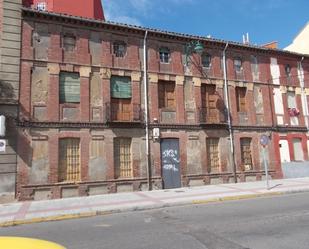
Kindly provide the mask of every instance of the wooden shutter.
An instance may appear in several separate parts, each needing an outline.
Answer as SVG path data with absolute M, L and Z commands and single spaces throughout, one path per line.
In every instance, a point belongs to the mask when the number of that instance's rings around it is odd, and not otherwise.
M 166 107 L 169 108 L 174 109 L 176 107 L 175 102 L 175 84 L 173 83 L 168 83 L 165 85 L 166 101 Z
M 132 96 L 131 81 L 130 77 L 124 77 L 116 76 L 112 76 L 111 81 L 111 97 L 114 98 L 124 98 L 122 99 L 131 98 Z
M 159 82 L 158 87 L 159 109 L 160 108 L 164 108 L 175 109 L 176 107 L 175 85 L 175 83 L 173 82 Z
M 60 139 L 59 146 L 59 168 L 58 173 L 60 182 L 67 181 L 79 181 L 80 179 L 80 140 L 75 138 L 66 138 L 64 139 Z
M 60 85 L 59 89 L 60 93 L 60 103 L 80 103 L 80 78 L 78 73 L 74 73 L 62 72 L 60 74 Z
M 242 87 L 237 87 L 236 90 L 237 106 L 237 111 L 240 112 L 247 112 L 246 107 L 246 88 Z
M 115 177 L 118 178 L 131 178 L 132 176 L 132 172 L 131 151 L 131 138 L 115 138 L 114 141 L 114 152 L 115 172 Z

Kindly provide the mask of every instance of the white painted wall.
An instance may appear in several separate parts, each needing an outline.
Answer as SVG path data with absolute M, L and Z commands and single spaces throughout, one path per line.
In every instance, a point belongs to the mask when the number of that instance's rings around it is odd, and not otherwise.
M 305 26 L 294 39 L 292 43 L 287 47 L 283 50 L 287 50 L 293 52 L 301 53 L 305 54 L 309 54 L 309 21 Z
M 270 67 L 271 71 L 271 75 L 273 80 L 273 84 L 278 85 L 280 85 L 280 71 L 279 66 L 277 62 L 277 58 L 273 58 L 272 56 L 271 61 Z
M 288 141 L 286 140 L 280 140 L 279 144 L 280 150 L 281 163 L 289 162 L 291 161 L 290 158 L 289 148 Z

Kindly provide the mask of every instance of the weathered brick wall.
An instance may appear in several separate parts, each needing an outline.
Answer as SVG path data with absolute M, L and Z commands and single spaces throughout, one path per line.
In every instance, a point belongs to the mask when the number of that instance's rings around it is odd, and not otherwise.
M 18 172 L 18 190 L 20 199 L 35 199 L 54 198 L 146 189 L 147 177 L 144 132 L 140 122 L 122 125 L 116 124 L 106 125 L 108 109 L 111 102 L 110 81 L 112 75 L 132 77 L 132 105 L 143 105 L 142 61 L 143 57 L 143 32 L 126 29 L 72 22 L 64 23 L 56 19 L 26 16 L 23 23 L 23 32 L 21 72 L 22 72 L 20 102 L 21 119 L 36 122 L 37 128 L 32 127 L 24 131 L 19 140 L 21 151 Z M 179 138 L 180 150 L 180 164 L 183 186 L 232 182 L 234 178 L 229 137 L 225 120 L 216 124 L 201 124 L 200 119 L 200 112 L 202 105 L 201 88 L 207 84 L 215 84 L 220 116 L 224 116 L 224 84 L 222 62 L 222 52 L 225 45 L 205 42 L 206 51 L 212 56 L 211 69 L 201 68 L 201 60 L 197 54 L 192 54 L 188 68 L 184 64 L 185 56 L 184 52 L 187 41 L 150 33 L 148 43 L 148 75 L 150 114 L 151 125 L 161 127 L 161 138 Z M 259 141 L 261 135 L 266 133 L 274 137 L 270 132 L 274 125 L 273 109 L 274 105 L 269 63 L 272 55 L 256 49 L 239 48 L 239 46 L 230 46 L 227 51 L 227 71 L 232 123 L 235 130 L 235 159 L 238 181 L 260 180 L 263 176 L 263 163 Z M 81 183 L 58 183 L 58 166 L 59 138 L 81 138 Z M 132 155 L 133 179 L 115 179 L 113 151 L 113 141 L 115 137 L 132 137 Z M 59 76 L 61 71 L 80 73 L 81 81 L 81 100 L 79 104 L 59 104 Z M 176 107 L 171 120 L 164 119 L 158 103 L 158 84 L 161 81 L 175 82 Z M 152 174 L 155 188 L 162 188 L 162 176 L 160 142 L 151 140 L 151 160 Z M 209 172 L 206 144 L 207 138 L 220 137 L 219 149 L 220 153 L 220 168 L 218 172 Z M 240 138 L 252 138 L 252 147 L 253 169 L 246 172 L 241 165 Z M 267 149 L 272 177 L 279 177 L 281 173 L 279 160 L 276 154 L 276 140 L 273 139 Z M 247 113 L 244 118 L 237 112 L 235 87 L 246 87 L 246 97 Z M 66 33 L 76 35 L 76 48 L 72 51 L 68 52 L 63 49 L 63 37 Z M 127 50 L 124 58 L 116 57 L 113 52 L 113 42 L 126 41 Z M 170 63 L 160 63 L 159 52 L 160 47 L 167 47 L 171 53 Z M 258 75 L 253 75 L 251 64 L 251 55 L 257 56 L 259 67 Z M 234 60 L 237 56 L 242 59 L 243 65 L 242 73 L 235 73 Z M 294 73 L 297 58 L 287 57 Z M 286 61 L 279 59 L 281 69 Z M 300 126 L 304 123 L 300 117 Z

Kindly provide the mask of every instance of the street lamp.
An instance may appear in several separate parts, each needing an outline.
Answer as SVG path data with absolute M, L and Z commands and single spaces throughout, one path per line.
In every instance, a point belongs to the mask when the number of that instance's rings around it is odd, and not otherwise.
M 196 53 L 200 55 L 204 52 L 204 48 L 205 49 L 203 45 L 200 41 L 192 41 L 188 43 L 187 42 L 185 49 L 185 66 L 188 66 L 189 62 L 189 56 L 194 53 Z

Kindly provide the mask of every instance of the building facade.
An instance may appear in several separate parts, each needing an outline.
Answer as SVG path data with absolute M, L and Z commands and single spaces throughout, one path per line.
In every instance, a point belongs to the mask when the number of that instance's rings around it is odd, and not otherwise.
M 16 124 L 18 109 L 20 70 L 21 24 L 21 9 L 22 5 L 21 0 L 0 0 L 0 115 L 5 116 L 6 133 L 4 137 L 0 137 L 0 139 L 5 141 L 5 151 L 0 151 L 0 196 L 5 195 L 14 199 L 15 193 L 16 176 L 17 154 L 17 145 L 16 141 L 17 137 L 17 131 Z
M 283 177 L 281 163 L 287 151 L 283 144 L 288 144 L 290 161 L 300 161 L 308 165 L 308 129 L 307 122 L 309 86 L 307 77 L 309 58 L 296 54 L 265 48 L 149 29 L 27 9 L 23 9 L 21 66 L 19 126 L 20 130 L 18 144 L 19 151 L 17 193 L 19 200 L 58 198 L 130 191 L 246 181 L 265 180 L 264 159 L 268 165 L 271 178 Z M 202 54 L 193 53 L 192 46 L 202 43 L 204 50 Z M 269 143 L 264 149 L 260 144 L 261 134 L 269 137 Z M 298 79 L 300 67 L 305 73 L 304 79 Z M 145 133 L 148 126 L 150 135 L 148 144 Z M 287 64 L 290 68 L 290 80 L 286 76 Z M 298 154 L 298 149 L 302 149 L 303 157 Z

